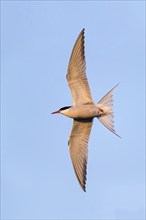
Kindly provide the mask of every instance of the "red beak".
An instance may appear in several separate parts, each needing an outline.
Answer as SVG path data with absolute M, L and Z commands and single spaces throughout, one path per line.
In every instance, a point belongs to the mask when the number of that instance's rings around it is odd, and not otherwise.
M 57 111 L 51 113 L 51 114 L 55 114 L 60 113 L 59 110 Z

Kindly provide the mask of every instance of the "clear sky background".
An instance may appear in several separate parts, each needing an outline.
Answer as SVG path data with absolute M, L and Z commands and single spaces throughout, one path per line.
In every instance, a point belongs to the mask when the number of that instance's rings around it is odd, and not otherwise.
M 2 106 L 1 117 L 2 130 L 1 155 L 1 219 L 106 219 L 123 220 L 144 219 L 145 155 L 144 105 L 145 99 L 145 53 L 144 46 L 145 42 L 144 1 L 51 1 L 1 1 L 1 89 L 2 93 L 1 102 Z M 87 193 L 83 192 L 79 185 L 75 176 L 71 162 L 67 143 L 72 125 L 72 120 L 61 115 L 51 115 L 51 112 L 67 105 L 71 105 L 71 95 L 66 80 L 66 72 L 72 48 L 81 29 L 85 27 L 85 47 L 87 66 L 87 74 L 93 98 L 97 103 L 114 85 L 120 82 L 114 93 L 115 127 L 122 140 L 110 132 L 96 119 L 91 134 L 89 144 L 89 151 L 87 185 Z

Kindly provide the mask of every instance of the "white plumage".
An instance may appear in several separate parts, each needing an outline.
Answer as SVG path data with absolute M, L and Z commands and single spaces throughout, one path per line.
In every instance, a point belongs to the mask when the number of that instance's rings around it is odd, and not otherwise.
M 84 191 L 86 190 L 86 177 L 87 171 L 88 149 L 88 142 L 92 126 L 93 118 L 96 117 L 98 118 L 100 122 L 104 124 L 104 126 L 117 135 L 114 128 L 113 115 L 113 96 L 112 94 L 114 89 L 117 85 L 106 94 L 97 104 L 93 102 L 86 74 L 86 63 L 84 49 L 84 28 L 80 33 L 77 39 L 73 48 L 68 67 L 67 75 L 66 76 L 71 93 L 72 97 L 73 106 L 64 107 L 53 113 L 60 113 L 68 117 L 73 118 L 73 124 L 71 132 L 68 143 L 71 158 L 76 176 L 81 186 Z

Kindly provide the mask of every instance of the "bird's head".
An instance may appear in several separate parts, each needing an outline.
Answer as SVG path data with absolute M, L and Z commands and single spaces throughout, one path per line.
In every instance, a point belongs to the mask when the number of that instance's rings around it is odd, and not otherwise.
M 54 112 L 51 113 L 53 114 L 57 114 L 58 113 L 62 114 L 65 110 L 69 109 L 71 106 L 67 106 L 63 107 L 58 110 Z

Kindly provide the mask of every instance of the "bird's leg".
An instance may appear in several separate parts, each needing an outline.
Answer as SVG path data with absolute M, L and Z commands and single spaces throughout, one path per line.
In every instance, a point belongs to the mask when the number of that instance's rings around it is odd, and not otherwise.
M 104 110 L 101 108 L 99 108 L 99 113 L 98 111 L 99 115 L 104 114 Z

